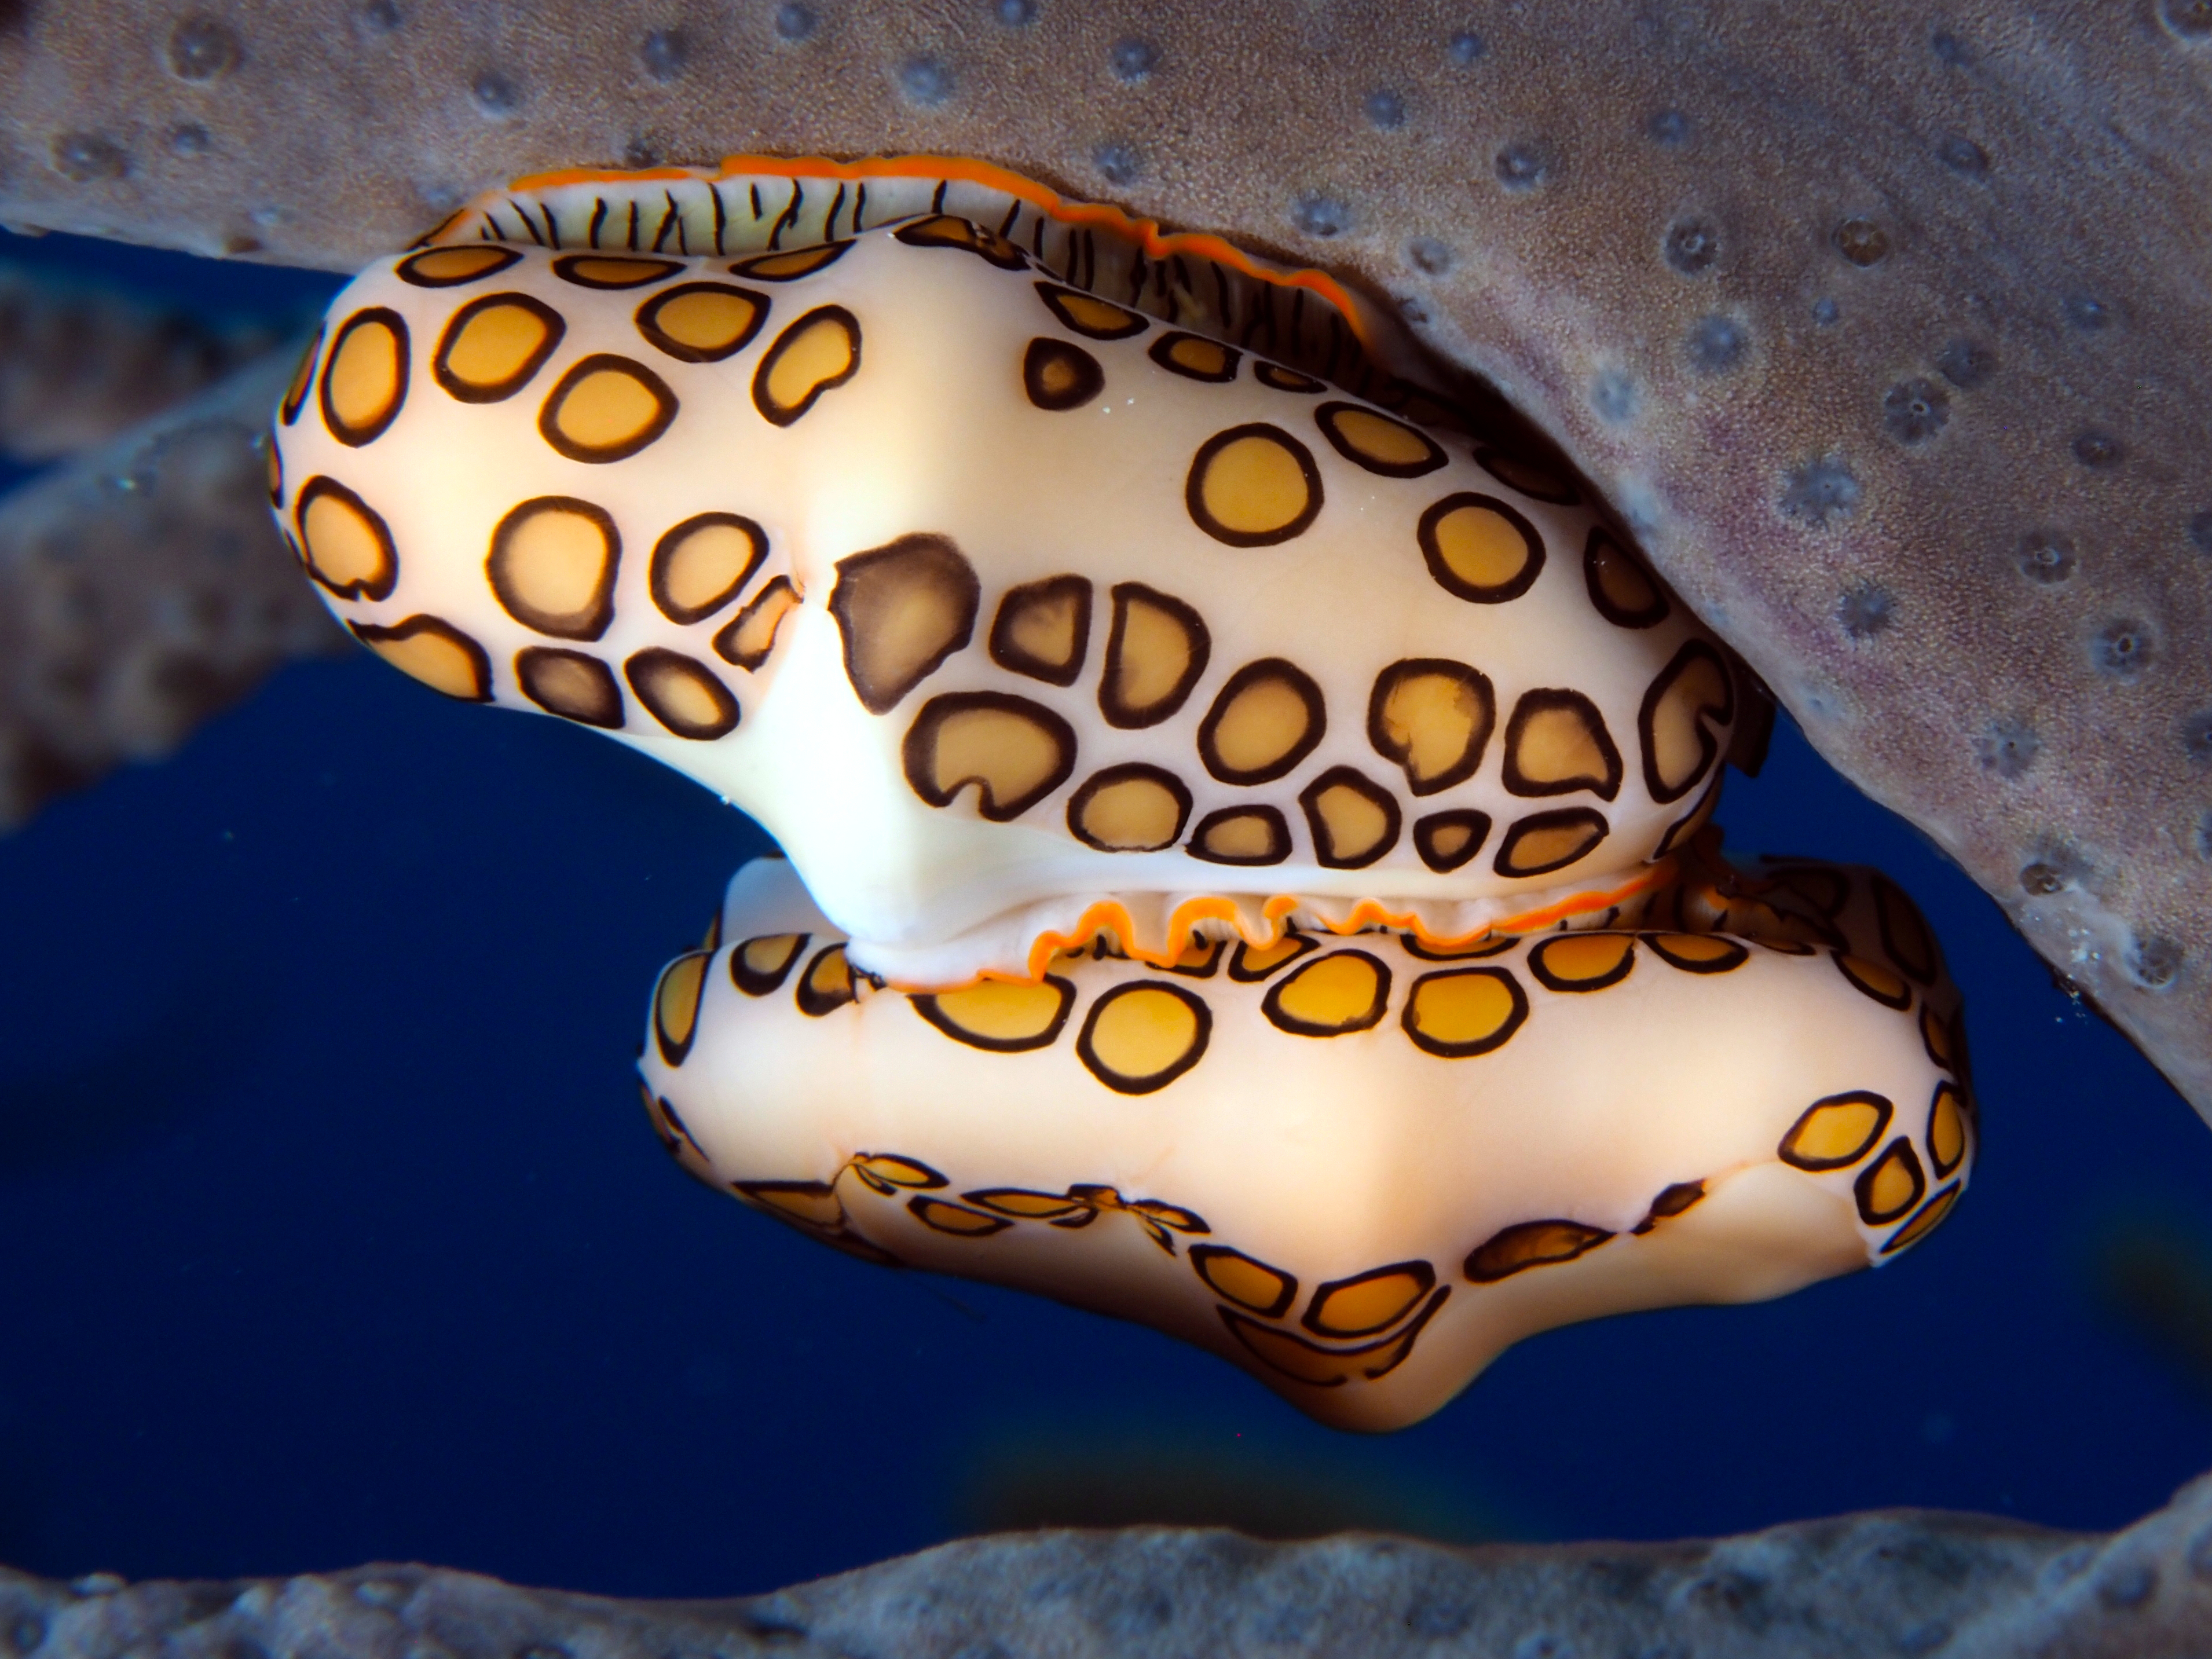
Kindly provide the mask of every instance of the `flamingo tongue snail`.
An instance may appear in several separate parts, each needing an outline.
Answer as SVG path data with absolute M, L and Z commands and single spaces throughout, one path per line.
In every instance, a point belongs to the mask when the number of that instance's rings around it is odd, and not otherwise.
M 859 1254 L 1006 1281 L 1157 1325 L 1228 1356 L 1326 1421 L 1379 1430 L 1426 1416 L 1522 1334 L 1629 1307 L 1762 1297 L 1896 1254 L 1941 1221 L 1966 1180 L 1974 1133 L 1956 994 L 1910 900 L 1874 872 L 1797 862 L 1733 869 L 1710 825 L 1724 764 L 1760 744 L 1765 696 L 1540 449 L 1456 401 L 1386 313 L 1334 283 L 945 157 L 843 163 L 737 158 L 716 172 L 550 175 L 484 198 L 346 289 L 276 414 L 271 499 L 309 576 L 363 643 L 441 692 L 592 725 L 684 771 L 759 819 L 789 855 L 740 871 L 705 945 L 663 972 L 641 1069 L 655 1128 L 693 1174 Z

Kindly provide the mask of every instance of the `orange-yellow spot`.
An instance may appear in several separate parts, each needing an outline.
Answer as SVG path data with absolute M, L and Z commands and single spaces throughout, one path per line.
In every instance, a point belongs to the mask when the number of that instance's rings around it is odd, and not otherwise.
M 802 319 L 776 341 L 756 383 L 762 410 L 773 421 L 786 424 L 798 418 L 821 392 L 837 384 L 856 371 L 860 347 L 858 326 L 842 309 L 825 307 Z
M 1276 848 L 1274 821 L 1258 812 L 1243 812 L 1215 819 L 1205 828 L 1202 842 L 1203 850 L 1218 859 L 1233 861 L 1258 860 L 1268 856 Z
M 1599 535 L 1593 539 L 1589 554 L 1589 567 L 1600 594 L 1618 617 L 1644 619 L 1662 606 L 1656 586 L 1641 568 L 1611 537 Z
M 988 981 L 960 989 L 934 994 L 933 1005 L 942 1025 L 950 1024 L 961 1035 L 994 1047 L 1031 1043 L 1045 1036 L 1063 1016 L 1069 1000 L 1064 981 L 1047 981 L 1033 984 Z
M 1566 935 L 1540 943 L 1532 951 L 1532 958 L 1555 988 L 1577 988 L 1608 981 L 1620 973 L 1632 956 L 1633 941 L 1625 934 L 1592 933 Z
M 1966 1132 L 1959 1091 L 1948 1083 L 1939 1085 L 1933 1102 L 1927 1133 L 1929 1152 L 1939 1176 L 1947 1175 L 1960 1162 L 1966 1149 Z
M 591 637 L 605 626 L 600 615 L 615 555 L 609 528 L 600 517 L 562 505 L 548 504 L 507 520 L 491 562 L 491 582 L 505 609 L 527 625 L 566 637 Z
M 763 307 L 741 290 L 698 286 L 673 295 L 654 307 L 651 313 L 653 325 L 667 340 L 708 359 L 726 354 L 757 325 Z
M 1909 1247 L 1915 1243 L 1945 1219 L 1959 1195 L 1960 1188 L 1954 1185 L 1939 1193 L 1922 1206 L 1918 1212 L 1882 1246 L 1882 1255 L 1888 1255 Z
M 1054 291 L 1054 308 L 1074 328 L 1094 336 L 1116 336 L 1132 331 L 1133 326 L 1142 327 L 1142 319 L 1138 314 L 1083 292 L 1062 289 Z
M 1235 1251 L 1218 1249 L 1193 1253 L 1194 1268 L 1212 1290 L 1228 1299 L 1260 1313 L 1273 1314 L 1280 1310 L 1295 1293 L 1296 1279 L 1292 1276 Z
M 1104 999 L 1097 1005 L 1085 1034 L 1084 1057 L 1111 1087 L 1146 1089 L 1178 1072 L 1189 1062 L 1206 1036 L 1196 1010 L 1188 1000 L 1164 987 L 1141 983 Z
M 723 519 L 704 521 L 660 550 L 659 573 L 663 596 L 684 620 L 694 620 L 710 613 L 733 596 L 759 555 L 756 542 L 743 526 Z
M 1839 955 L 1837 961 L 1844 975 L 1871 998 L 1901 1009 L 1909 1003 L 1911 994 L 1910 986 L 1900 975 L 1883 966 L 1856 956 Z
M 611 362 L 566 382 L 548 416 L 552 427 L 575 448 L 592 453 L 627 453 L 647 440 L 664 418 L 665 405 L 656 389 L 635 369 Z
M 1366 1334 L 1386 1328 L 1409 1312 L 1433 1284 L 1432 1274 L 1408 1269 L 1379 1273 L 1319 1291 L 1304 1320 L 1308 1327 L 1325 1334 L 1342 1337 Z
M 1181 823 L 1184 804 L 1158 779 L 1141 775 L 1121 778 L 1097 788 L 1083 799 L 1078 811 L 1079 830 L 1091 843 L 1112 850 L 1158 850 L 1172 843 Z
M 1360 457 L 1386 469 L 1395 470 L 1420 466 L 1440 458 L 1433 442 L 1406 423 L 1369 410 L 1350 408 L 1336 410 L 1328 418 L 1336 434 Z
M 360 592 L 385 587 L 392 574 L 390 552 L 375 526 L 353 501 L 332 491 L 312 495 L 301 515 L 301 537 L 311 567 L 325 582 L 334 589 Z
M 445 344 L 441 359 L 447 374 L 468 387 L 489 389 L 503 386 L 516 378 L 545 344 L 551 326 L 538 311 L 518 303 L 495 303 L 474 311 Z
M 1209 530 L 1235 538 L 1271 539 L 1291 532 L 1317 509 L 1318 482 L 1310 475 L 1311 465 L 1284 436 L 1267 428 L 1249 429 L 1200 454 L 1189 489 L 1201 524 Z
M 394 636 L 364 635 L 364 641 L 386 662 L 432 689 L 447 696 L 463 700 L 479 701 L 486 695 L 480 663 L 459 641 L 441 631 L 422 630 Z
M 1465 1057 L 1489 1051 L 1508 1039 L 1526 1017 L 1526 1004 L 1511 976 L 1502 969 L 1447 969 L 1417 980 L 1408 997 L 1404 1022 L 1408 1033 L 1423 1049 L 1446 1058 Z
M 1718 718 L 1729 704 L 1732 694 L 1718 658 L 1700 653 L 1689 658 L 1652 707 L 1649 734 L 1650 765 L 1664 794 L 1669 797 L 1685 792 L 1703 769 L 1714 744 L 1700 721 Z
M 1679 963 L 1702 964 L 1726 961 L 1740 954 L 1741 947 L 1724 938 L 1713 935 L 1671 933 L 1656 936 L 1654 942 L 1669 958 Z
M 748 672 L 757 672 L 772 654 L 781 626 L 787 616 L 801 604 L 801 598 L 788 579 L 779 576 L 770 582 L 733 622 L 715 636 L 715 648 L 724 658 Z
M 1531 558 L 1528 542 L 1519 527 L 1493 507 L 1470 503 L 1453 507 L 1437 520 L 1431 531 L 1437 556 L 1458 581 L 1471 590 L 1504 589 L 1520 579 Z
M 421 280 L 439 284 L 459 283 L 498 268 L 509 262 L 506 250 L 491 246 L 438 248 L 417 254 L 407 262 L 408 270 Z
M 655 1005 L 656 1024 L 664 1048 L 679 1054 L 691 1043 L 699 1011 L 704 970 L 708 959 L 704 954 L 694 953 L 679 958 L 663 973 Z
M 373 432 L 388 419 L 404 389 L 406 368 L 404 341 L 392 324 L 380 317 L 357 321 L 345 328 L 325 374 L 324 399 L 341 439 Z
M 1327 955 L 1292 972 L 1266 999 L 1265 1009 L 1273 1023 L 1303 1035 L 1330 1035 L 1366 1029 L 1380 1018 L 1388 983 L 1380 967 L 1363 952 L 1344 951 Z
M 1890 1119 L 1889 1103 L 1872 1094 L 1855 1093 L 1816 1104 L 1802 1115 L 1781 1141 L 1778 1152 L 1784 1161 L 1802 1168 L 1823 1170 L 1848 1166 L 1865 1155 Z

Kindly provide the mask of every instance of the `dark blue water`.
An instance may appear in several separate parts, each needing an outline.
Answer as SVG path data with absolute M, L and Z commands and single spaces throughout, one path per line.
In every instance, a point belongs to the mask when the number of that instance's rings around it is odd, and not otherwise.
M 1972 1194 L 1934 1239 L 1893 1266 L 1759 1307 L 1642 1314 L 1527 1342 L 1428 1424 L 1382 1440 L 1321 1430 L 1236 1370 L 1152 1333 L 984 1286 L 887 1272 L 836 1255 L 691 1183 L 664 1158 L 640 1111 L 629 1068 L 656 967 L 696 938 L 731 868 L 764 843 L 745 822 L 681 778 L 574 726 L 447 703 L 365 658 L 295 667 L 165 764 L 127 770 L 0 842 L 0 1559 L 47 1574 L 230 1575 L 409 1557 L 606 1592 L 692 1595 L 768 1588 L 1011 1521 L 1226 1517 L 1260 1526 L 1395 1525 L 1451 1537 L 1658 1536 L 1738 1528 L 1846 1508 L 1921 1504 L 2001 1511 L 2067 1527 L 2119 1524 L 2212 1462 L 2207 1383 L 2124 1316 L 2097 1265 L 2115 1230 L 2154 1216 L 2177 1237 L 2212 1218 L 2212 1135 L 2123 1039 L 2070 1002 L 1977 889 L 1783 731 L 1765 776 L 1733 783 L 1723 814 L 1733 847 L 1879 862 L 1922 901 L 1966 988 L 1987 1136 Z M 235 292 L 155 261 L 176 292 Z

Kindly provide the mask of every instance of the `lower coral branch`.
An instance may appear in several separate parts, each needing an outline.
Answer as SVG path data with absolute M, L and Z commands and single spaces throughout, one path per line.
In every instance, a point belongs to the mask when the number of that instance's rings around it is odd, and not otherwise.
M 667 1654 L 1054 1654 L 1108 1656 L 1189 1652 L 1304 1655 L 1652 1654 L 1839 1656 L 1875 1652 L 2056 1656 L 2179 1651 L 2212 1620 L 2212 1578 L 2203 1569 L 2212 1489 L 2210 1476 L 2185 1487 L 2168 1507 L 2114 1534 L 2063 1534 L 1993 1516 L 1902 1510 L 1838 1516 L 1717 1540 L 1451 1547 L 1382 1535 L 1351 1534 L 1272 1545 L 1224 1530 L 1047 1531 L 969 1539 L 766 1595 L 713 1602 L 633 1602 L 525 1589 L 460 1572 L 389 1565 L 279 1580 L 128 1584 L 107 1574 L 63 1584 L 0 1571 L 0 1647 L 49 1659 L 313 1652 L 326 1659 L 380 1659 L 389 1653 L 591 1654 L 599 1659 L 660 1659 Z

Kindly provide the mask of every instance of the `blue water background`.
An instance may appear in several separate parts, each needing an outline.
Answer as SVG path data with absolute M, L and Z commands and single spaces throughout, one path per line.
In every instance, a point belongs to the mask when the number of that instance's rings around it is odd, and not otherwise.
M 1203 1516 L 1394 1525 L 1449 1537 L 1655 1537 L 1731 1530 L 1850 1508 L 1938 1504 L 2100 1528 L 2126 1522 L 2212 1461 L 2204 1386 L 2115 1317 L 2092 1267 L 2100 1243 L 2131 1218 L 2212 1218 L 2212 1135 L 2123 1039 L 2064 996 L 1990 902 L 1914 832 L 1844 784 L 1785 723 L 1764 777 L 1732 782 L 1721 815 L 1733 847 L 1879 863 L 1927 908 L 1966 989 L 1987 1138 L 1972 1193 L 1930 1243 L 1892 1266 L 1761 1306 L 1640 1314 L 1527 1341 L 1429 1423 L 1379 1440 L 1322 1430 L 1228 1364 L 1144 1330 L 986 1286 L 876 1269 L 826 1250 L 683 1178 L 648 1133 L 629 1071 L 656 968 L 697 937 L 732 868 L 766 844 L 747 822 L 684 780 L 574 726 L 451 704 L 360 656 L 295 666 L 166 763 L 127 769 L 0 845 L 0 1560 L 50 1575 L 234 1576 L 411 1558 L 609 1593 L 695 1595 L 768 1589 L 1014 1519 Z M 313 308 L 329 282 L 51 241 L 0 252 L 132 276 L 203 307 Z

